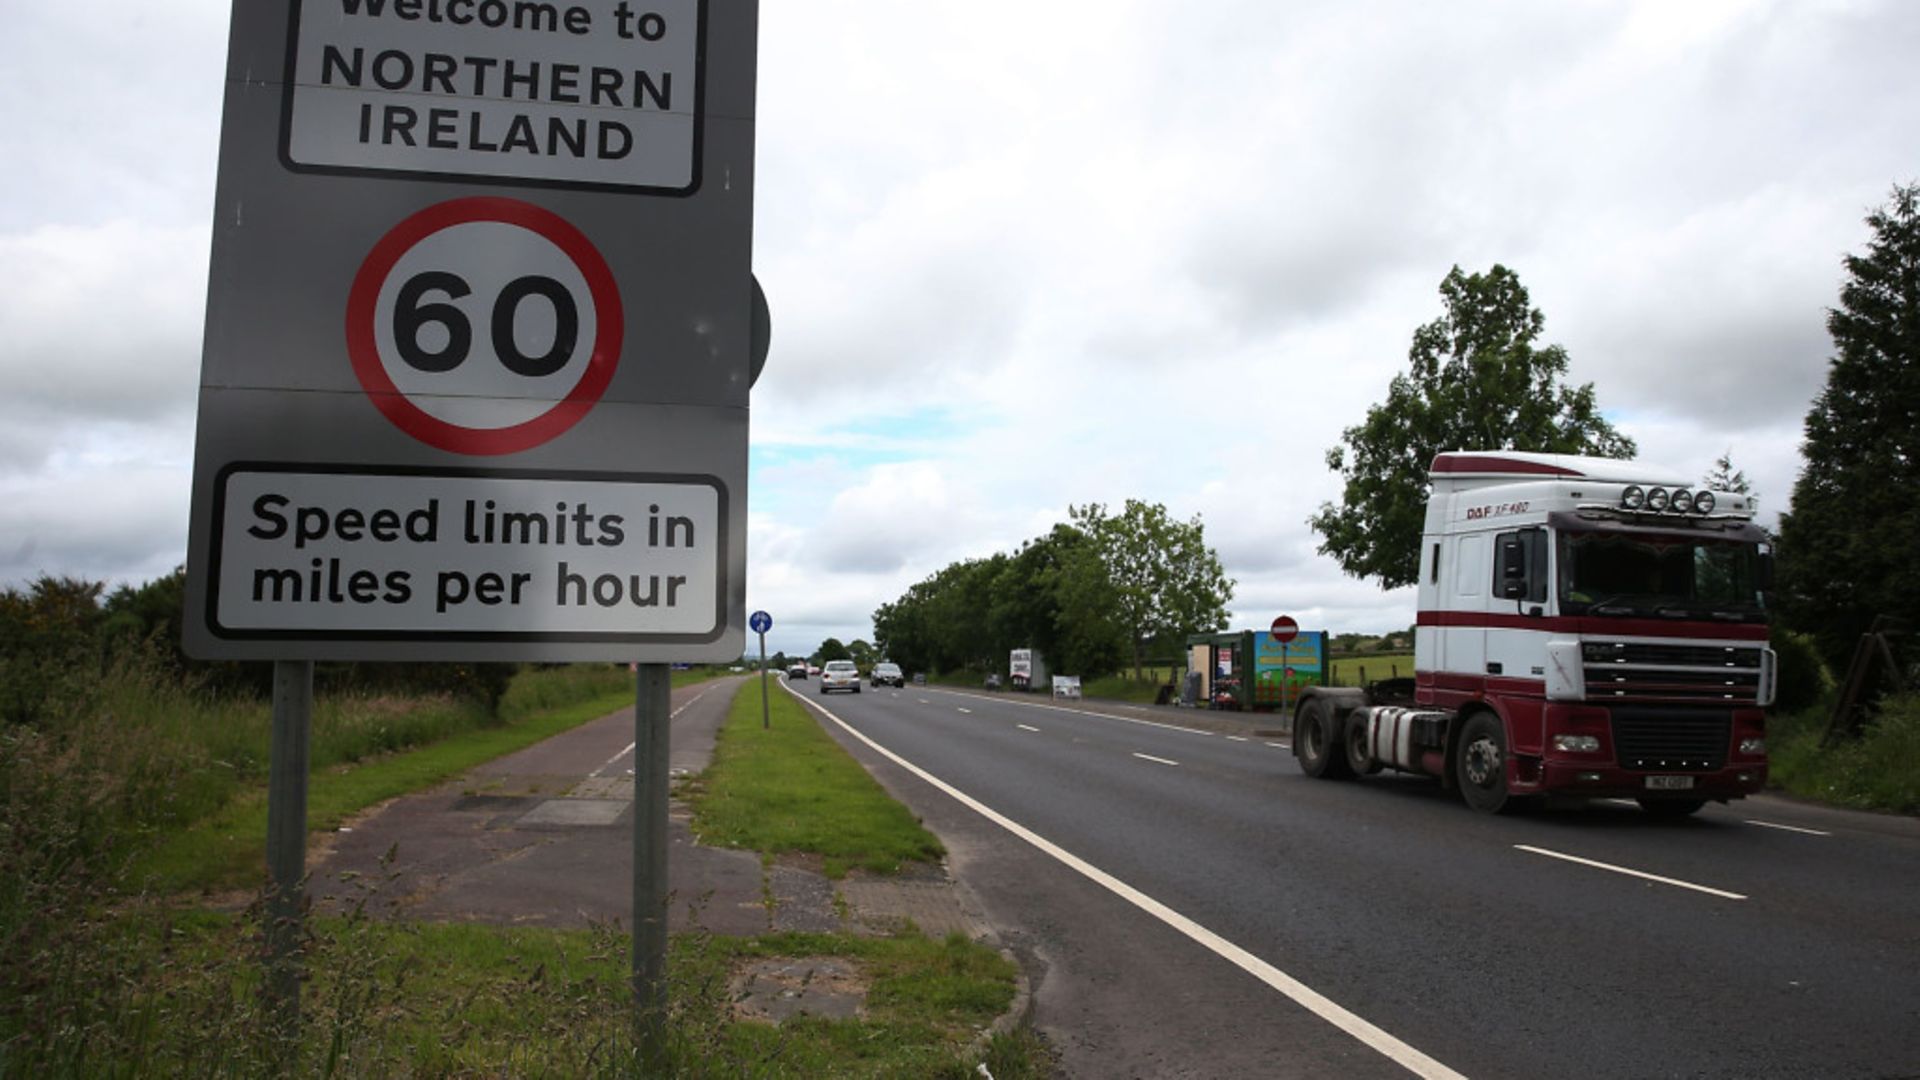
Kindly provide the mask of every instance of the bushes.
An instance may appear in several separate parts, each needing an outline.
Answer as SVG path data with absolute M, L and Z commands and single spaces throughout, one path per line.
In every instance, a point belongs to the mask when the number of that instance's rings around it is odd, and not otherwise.
M 1833 685 L 1833 680 L 1812 638 L 1808 635 L 1776 628 L 1769 643 L 1776 654 L 1778 664 L 1775 709 L 1782 713 L 1797 713 L 1810 707 L 1826 695 Z

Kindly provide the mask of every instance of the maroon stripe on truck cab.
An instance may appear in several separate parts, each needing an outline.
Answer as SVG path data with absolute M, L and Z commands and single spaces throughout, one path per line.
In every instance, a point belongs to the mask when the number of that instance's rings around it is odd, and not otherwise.
M 1420 626 L 1528 630 L 1573 633 L 1599 637 L 1622 636 L 1671 639 L 1685 641 L 1718 640 L 1767 641 L 1769 628 L 1763 624 L 1729 624 L 1712 622 L 1593 617 L 1587 616 L 1528 616 L 1516 614 L 1422 610 L 1416 617 Z
M 1573 469 L 1550 464 L 1490 455 L 1443 454 L 1436 456 L 1430 466 L 1431 473 L 1457 473 L 1478 474 L 1482 473 L 1557 476 L 1583 478 L 1585 474 Z

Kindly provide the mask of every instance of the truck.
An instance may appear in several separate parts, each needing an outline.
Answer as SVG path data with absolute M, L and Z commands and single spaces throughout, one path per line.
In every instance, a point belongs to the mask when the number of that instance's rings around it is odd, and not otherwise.
M 1049 684 L 1049 673 L 1043 656 L 1036 650 L 1023 648 L 1010 650 L 1009 681 L 1013 689 L 1021 691 L 1048 689 Z
M 1764 709 L 1774 701 L 1777 661 L 1769 646 L 1766 595 L 1772 576 L 1771 546 L 1747 494 L 1704 489 L 1669 470 L 1630 461 L 1515 451 L 1448 451 L 1435 456 L 1421 542 L 1413 676 L 1360 687 L 1308 687 L 1294 710 L 1292 750 L 1305 774 L 1344 780 L 1388 770 L 1435 777 L 1477 811 L 1494 813 L 1545 800 L 1630 799 L 1655 816 L 1678 817 L 1762 790 L 1768 774 Z

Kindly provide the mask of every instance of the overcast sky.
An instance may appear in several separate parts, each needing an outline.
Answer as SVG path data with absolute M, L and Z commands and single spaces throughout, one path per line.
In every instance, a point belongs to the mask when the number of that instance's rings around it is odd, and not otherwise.
M 1412 330 L 1442 313 L 1436 287 L 1449 268 L 1513 267 L 1609 417 L 1653 461 L 1699 476 L 1725 451 L 1758 489 L 1767 518 L 1783 510 L 1798 468 L 1802 421 L 1825 376 L 1842 256 L 1865 246 L 1864 214 L 1920 170 L 1920 5 L 1902 0 L 1579 2 L 991 2 L 764 0 L 761 19 L 754 266 L 774 309 L 773 353 L 753 396 L 748 604 L 775 614 L 769 648 L 808 652 L 824 637 L 871 637 L 871 611 L 947 563 L 1013 549 L 1087 502 L 1159 501 L 1180 519 L 1198 515 L 1236 584 L 1234 626 L 1263 627 L 1283 611 L 1310 628 L 1378 633 L 1412 623 L 1413 596 L 1343 577 L 1303 520 L 1339 490 L 1323 456 L 1404 368 Z M 183 562 L 228 7 L 226 0 L 8 5 L 0 76 L 0 582 L 21 583 L 43 572 L 140 583 Z

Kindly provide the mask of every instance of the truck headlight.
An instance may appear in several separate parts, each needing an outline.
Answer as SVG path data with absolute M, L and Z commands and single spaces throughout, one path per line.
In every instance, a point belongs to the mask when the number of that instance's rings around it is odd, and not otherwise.
M 1683 489 L 1673 491 L 1670 500 L 1671 507 L 1675 512 L 1684 513 L 1688 512 L 1694 505 L 1693 494 Z
M 1622 506 L 1628 510 L 1638 510 L 1643 504 L 1645 500 L 1645 491 L 1637 485 L 1629 485 L 1623 490 L 1622 499 Z
M 1766 742 L 1764 737 L 1749 737 L 1741 739 L 1738 745 L 1738 751 L 1742 754 L 1756 756 L 1766 754 Z
M 1559 734 L 1554 736 L 1551 741 L 1553 747 L 1556 751 L 1572 753 L 1591 753 L 1598 752 L 1600 748 L 1598 736 L 1586 735 Z
M 1654 487 L 1647 492 L 1645 505 L 1647 509 L 1657 512 L 1664 512 L 1669 506 L 1669 492 L 1663 487 Z
M 1716 504 L 1715 496 L 1709 491 L 1702 490 L 1693 497 L 1693 504 L 1696 511 L 1703 514 L 1711 514 Z

